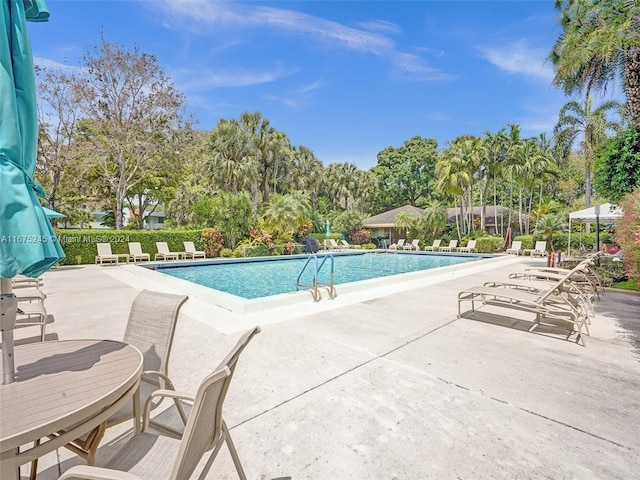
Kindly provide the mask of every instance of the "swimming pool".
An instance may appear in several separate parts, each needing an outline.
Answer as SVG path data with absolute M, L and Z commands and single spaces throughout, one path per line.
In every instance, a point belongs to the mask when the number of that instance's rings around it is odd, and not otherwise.
M 248 259 L 193 265 L 162 265 L 157 267 L 157 271 L 170 276 L 247 299 L 254 299 L 289 293 L 296 291 L 296 281 L 307 260 L 307 256 L 297 256 L 292 258 L 274 258 Z M 478 260 L 483 257 L 445 255 L 366 253 L 334 255 L 334 284 L 338 285 L 360 281 L 466 263 Z M 300 279 L 301 283 L 311 284 L 315 265 L 309 265 Z M 319 278 L 321 282 L 329 282 L 330 264 L 328 260 L 320 272 Z

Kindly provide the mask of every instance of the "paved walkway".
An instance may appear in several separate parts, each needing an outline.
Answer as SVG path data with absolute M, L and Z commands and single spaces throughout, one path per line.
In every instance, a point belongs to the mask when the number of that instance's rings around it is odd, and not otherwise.
M 192 392 L 235 343 L 245 326 L 262 322 L 264 331 L 252 341 L 240 361 L 225 407 L 225 416 L 249 479 L 374 479 L 597 479 L 636 479 L 640 468 L 640 351 L 636 337 L 621 325 L 640 324 L 640 296 L 607 292 L 596 306 L 597 315 L 584 348 L 551 329 L 528 334 L 528 322 L 488 315 L 457 319 L 457 291 L 494 279 L 505 279 L 508 273 L 541 261 L 513 257 L 488 269 L 455 274 L 409 288 L 389 289 L 390 296 L 352 301 L 338 297 L 342 303 L 302 306 L 236 319 L 193 298 L 184 306 L 177 328 L 170 368 L 176 387 Z M 164 289 L 148 280 L 138 282 L 121 267 L 84 266 L 55 269 L 44 275 L 48 310 L 55 316 L 48 339 L 95 338 L 121 339 L 131 302 L 140 288 Z M 80 460 L 63 449 L 42 459 L 39 479 L 53 479 Z M 98 465 L 116 451 L 122 436 L 129 433 L 129 424 L 110 429 L 98 453 Z M 227 450 L 223 447 L 207 479 L 237 479 Z

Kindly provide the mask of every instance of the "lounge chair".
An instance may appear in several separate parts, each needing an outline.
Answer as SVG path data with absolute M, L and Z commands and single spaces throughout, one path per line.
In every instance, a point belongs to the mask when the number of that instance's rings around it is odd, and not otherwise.
M 403 247 L 404 250 L 414 250 L 419 251 L 420 249 L 418 245 L 419 243 L 419 239 L 415 239 L 410 243 L 412 244 L 405 244 Z
M 434 251 L 434 252 L 439 250 L 442 240 L 440 239 L 435 239 L 432 244 L 431 246 L 426 246 L 424 247 L 424 251 Z
M 512 244 L 511 248 L 506 249 L 506 253 L 509 254 L 516 254 L 517 256 L 521 254 L 522 252 L 522 242 L 520 241 L 513 241 Z
M 523 255 L 538 256 L 544 257 L 547 256 L 546 246 L 547 242 L 545 241 L 536 241 L 535 247 L 532 249 L 524 249 L 523 251 Z
M 150 254 L 143 252 L 141 246 L 140 242 L 128 242 L 129 254 L 130 258 L 134 263 L 137 261 L 150 261 Z
M 155 254 L 154 260 L 174 260 L 183 259 L 185 256 L 185 252 L 170 252 L 167 242 L 156 242 L 158 253 Z
M 27 288 L 38 287 L 43 286 L 44 283 L 42 278 L 39 277 L 35 278 L 27 277 L 23 275 L 18 275 L 12 278 L 12 289 L 21 288 Z
M 68 449 L 87 460 L 88 466 L 94 463 L 96 451 L 106 428 L 113 426 L 132 419 L 135 430 L 139 432 L 142 413 L 142 404 L 148 410 L 156 408 L 162 401 L 148 401 L 152 393 L 160 388 L 164 391 L 175 390 L 168 376 L 168 363 L 177 320 L 180 309 L 189 297 L 182 295 L 177 295 L 143 290 L 136 297 L 133 302 L 125 332 L 123 342 L 135 346 L 143 353 L 143 371 L 139 387 L 132 401 L 107 420 L 106 424 L 101 425 L 88 434 L 66 445 Z M 186 419 L 186 415 L 181 403 L 174 399 L 178 413 Z
M 226 442 L 238 475 L 241 480 L 246 480 L 246 476 L 222 413 L 225 398 L 240 355 L 252 337 L 261 331 L 258 326 L 243 335 L 234 348 L 214 371 L 204 379 L 194 397 L 162 390 L 153 394 L 162 397 L 173 397 L 177 402 L 186 400 L 193 402 L 184 430 L 177 439 L 146 431 L 149 410 L 145 409 L 144 416 L 143 431 L 133 436 L 109 462 L 102 468 L 87 466 L 74 466 L 61 476 L 59 480 L 82 479 L 164 479 L 176 480 L 191 478 L 207 451 L 212 450 L 198 478 L 204 478 L 210 469 L 222 445 Z M 125 475 L 122 471 L 130 473 Z
M 329 246 L 328 250 L 334 250 L 339 251 L 344 250 L 344 248 L 337 244 L 337 242 L 333 239 L 327 239 L 328 244 Z
M 192 258 L 190 259 L 201 258 L 206 258 L 206 254 L 205 251 L 197 251 L 194 242 L 185 241 L 183 242 L 185 249 L 185 254 L 186 258 Z
M 474 240 L 469 240 L 468 244 L 466 246 L 457 248 L 457 251 L 463 253 L 470 253 L 474 252 L 477 253 L 476 242 L 475 238 Z
M 480 302 L 480 307 L 487 305 L 534 313 L 535 317 L 530 332 L 534 331 L 539 325 L 550 325 L 556 327 L 560 324 L 571 326 L 569 334 L 577 333 L 576 341 L 581 341 L 585 346 L 582 330 L 585 326 L 588 318 L 588 310 L 581 296 L 574 297 L 567 293 L 562 293 L 563 287 L 575 272 L 571 271 L 545 289 L 540 289 L 533 291 L 517 288 L 503 288 L 507 285 L 474 287 L 458 293 L 458 318 L 462 317 L 461 306 L 462 302 L 467 301 L 471 302 L 471 313 L 476 310 L 475 302 Z
M 448 246 L 442 247 L 440 247 L 440 251 L 443 252 L 451 252 L 457 248 L 457 246 L 458 240 L 451 240 Z
M 341 239 L 340 241 L 344 249 L 351 249 L 356 247 L 354 246 L 353 246 L 346 241 L 347 240 Z
M 95 258 L 95 263 L 101 265 L 105 263 L 119 263 L 119 256 L 112 253 L 111 249 L 111 245 L 108 243 L 97 243 L 97 251 L 98 253 Z
M 405 241 L 405 239 L 399 239 L 397 242 L 389 246 L 389 249 L 397 250 L 398 249 L 403 249 Z

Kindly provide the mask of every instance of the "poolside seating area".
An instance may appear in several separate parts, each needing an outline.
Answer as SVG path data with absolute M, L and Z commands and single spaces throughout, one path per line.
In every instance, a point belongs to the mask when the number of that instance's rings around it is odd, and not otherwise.
M 435 239 L 432 244 L 433 245 L 427 246 L 425 246 L 424 249 L 426 251 L 437 251 L 441 248 L 440 247 L 442 240 L 440 239 Z
M 578 470 L 596 478 L 630 478 L 637 462 L 639 418 L 629 415 L 630 395 L 640 387 L 632 338 L 621 332 L 621 320 L 633 318 L 640 304 L 633 296 L 609 292 L 593 305 L 595 312 L 589 327 L 588 348 L 578 348 L 563 338 L 568 333 L 542 324 L 529 334 L 531 312 L 515 309 L 500 309 L 509 316 L 500 321 L 489 305 L 456 321 L 456 293 L 496 279 L 527 283 L 520 279 L 508 279 L 509 274 L 543 266 L 539 259 L 514 255 L 495 257 L 486 269 L 468 266 L 421 284 L 386 284 L 383 295 L 374 301 L 342 294 L 331 302 L 304 305 L 295 312 L 288 307 L 238 317 L 193 297 L 181 308 L 172 345 L 170 375 L 177 392 L 195 392 L 252 324 L 261 324 L 262 332 L 243 353 L 221 414 L 231 435 L 247 478 L 346 478 L 356 472 L 359 477 L 381 478 L 390 471 L 403 471 L 408 478 L 421 478 L 426 475 L 488 478 L 495 474 L 495 466 L 508 459 L 509 477 L 541 478 L 573 475 Z M 133 266 L 112 269 L 91 265 L 78 268 L 62 267 L 44 274 L 48 306 L 58 319 L 49 335 L 61 340 L 92 337 L 122 340 L 132 305 L 139 292 L 139 282 L 127 281 Z M 126 455 L 133 455 L 133 422 L 125 422 L 106 429 L 94 463 L 103 468 L 127 446 Z M 38 480 L 52 480 L 87 461 L 64 448 L 39 459 Z M 156 445 L 136 450 L 159 464 L 176 460 L 177 442 L 167 440 L 151 425 L 143 435 L 154 435 Z M 218 451 L 208 479 L 239 477 L 227 447 Z M 149 416 L 158 423 L 179 428 L 184 425 L 170 397 Z M 387 435 L 396 435 L 394 449 L 376 434 L 378 421 L 390 426 Z M 363 449 L 333 462 L 336 449 L 347 449 L 354 444 Z M 160 291 L 162 284 L 144 279 L 144 288 Z M 539 458 L 541 465 L 532 476 L 530 458 Z M 567 457 L 566 442 L 581 446 Z M 469 454 L 483 461 L 469 463 Z M 418 460 L 407 464 L 405 454 Z M 430 442 L 414 441 L 427 435 Z
M 506 249 L 506 253 L 508 254 L 512 254 L 519 255 L 523 253 L 522 248 L 522 242 L 520 241 L 513 241 L 511 247 Z
M 545 257 L 547 256 L 547 252 L 546 248 L 547 242 L 545 241 L 536 241 L 534 248 L 530 249 L 523 249 L 523 255 L 525 255 Z
M 527 312 L 534 314 L 529 332 L 536 330 L 541 324 L 567 330 L 567 339 L 575 335 L 576 341 L 585 346 L 584 335 L 589 336 L 589 325 L 595 316 L 592 302 L 598 299 L 603 290 L 601 278 L 593 268 L 594 256 L 584 260 L 571 270 L 561 269 L 548 269 L 544 267 L 528 268 L 523 271 L 510 273 L 507 280 L 486 282 L 482 285 L 463 290 L 458 293 L 458 318 L 464 317 L 461 307 L 464 302 L 469 302 L 471 307 L 467 314 L 473 314 L 476 310 L 485 306 L 490 306 Z M 517 282 L 523 278 L 524 282 Z

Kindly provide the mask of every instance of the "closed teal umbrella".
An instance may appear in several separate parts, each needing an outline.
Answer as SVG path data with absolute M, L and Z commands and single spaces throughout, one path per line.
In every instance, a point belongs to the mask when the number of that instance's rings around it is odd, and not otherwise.
M 36 277 L 63 258 L 64 254 L 38 200 L 44 193 L 33 179 L 36 160 L 38 126 L 37 119 L 35 77 L 31 48 L 25 20 L 46 21 L 49 15 L 44 0 L 3 0 L 0 4 L 0 190 L 0 276 L 0 310 L 2 314 L 3 382 L 10 383 L 14 378 L 13 345 L 13 329 L 15 325 L 16 301 L 11 292 L 11 278 L 19 274 Z
M 54 219 L 65 218 L 65 215 L 56 211 L 50 209 L 45 207 L 43 207 L 43 212 L 44 210 L 45 216 L 49 219 Z

